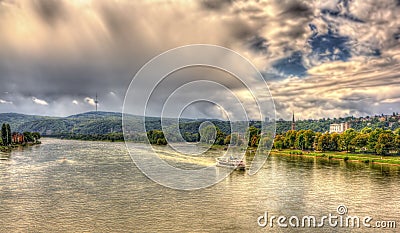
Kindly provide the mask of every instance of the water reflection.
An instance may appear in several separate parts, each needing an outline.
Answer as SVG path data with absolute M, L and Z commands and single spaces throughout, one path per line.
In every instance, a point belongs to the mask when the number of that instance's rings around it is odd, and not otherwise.
M 270 156 L 261 171 L 252 177 L 245 172 L 235 171 L 220 183 L 205 189 L 194 191 L 181 191 L 169 189 L 154 183 L 142 174 L 133 164 L 122 143 L 63 141 L 45 138 L 43 145 L 33 147 L 23 151 L 14 151 L 8 161 L 0 161 L 0 232 L 32 231 L 37 232 L 87 232 L 167 232 L 171 231 L 186 232 L 248 232 L 283 231 L 279 228 L 262 229 L 257 226 L 257 217 L 266 211 L 276 215 L 314 215 L 318 216 L 335 212 L 338 204 L 345 204 L 352 215 L 370 215 L 377 219 L 385 220 L 394 219 L 400 222 L 399 167 L 375 164 L 351 163 L 335 160 L 290 156 Z M 327 232 L 347 230 L 327 228 L 317 230 Z M 367 229 L 354 229 L 364 233 Z M 302 229 L 307 232 L 316 229 Z

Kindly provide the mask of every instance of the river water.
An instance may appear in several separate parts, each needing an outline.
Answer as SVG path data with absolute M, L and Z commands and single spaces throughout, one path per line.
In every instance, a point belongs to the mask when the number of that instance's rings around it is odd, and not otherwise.
M 264 228 L 257 225 L 257 218 L 267 212 L 269 216 L 302 216 L 311 215 L 317 218 L 330 214 L 339 216 L 336 208 L 341 204 L 347 207 L 349 215 L 361 217 L 368 216 L 373 218 L 371 225 L 377 220 L 397 220 L 397 229 L 400 228 L 400 167 L 347 162 L 330 160 L 316 160 L 312 158 L 270 156 L 264 166 L 256 175 L 250 176 L 243 172 L 237 170 L 221 182 L 211 187 L 194 191 L 181 191 L 163 187 L 144 176 L 134 164 L 126 151 L 124 143 L 91 142 L 49 139 L 43 139 L 41 145 L 13 151 L 8 160 L 0 160 L 0 232 L 298 232 L 374 232 L 378 229 L 362 228 L 329 227 L 327 221 L 324 228 L 280 228 L 275 221 L 273 228 L 268 225 Z M 385 232 L 395 232 L 396 229 L 386 229 Z

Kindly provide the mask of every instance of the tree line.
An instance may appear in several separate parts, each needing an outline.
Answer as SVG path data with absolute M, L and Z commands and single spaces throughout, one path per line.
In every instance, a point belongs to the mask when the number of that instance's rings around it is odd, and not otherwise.
M 249 141 L 247 146 L 252 147 L 258 147 L 261 142 L 264 146 L 268 143 L 272 143 L 271 138 L 261 136 L 261 130 L 254 126 L 250 126 L 247 131 L 246 135 L 240 135 L 236 133 L 225 133 L 217 126 L 213 125 L 209 125 L 200 129 L 199 133 L 181 132 L 182 138 L 187 142 L 199 142 L 207 144 L 222 145 L 230 145 L 241 146 L 245 145 L 245 141 Z M 147 132 L 147 137 L 150 143 L 160 145 L 166 145 L 167 143 L 164 132 L 160 130 L 151 130 Z M 168 139 L 175 142 L 180 140 L 177 137 L 177 133 L 169 133 L 167 129 Z
M 353 129 L 349 129 L 342 133 L 331 133 L 327 132 L 325 133 L 315 132 L 311 130 L 298 130 L 300 131 L 290 130 L 285 133 L 276 135 L 273 146 L 277 150 L 288 149 L 313 150 L 325 152 L 326 151 L 342 151 L 353 152 L 372 153 L 380 155 L 384 155 L 400 153 L 400 128 L 398 128 L 394 131 L 389 130 L 385 130 L 381 128 L 372 129 L 368 127 L 366 127 L 359 131 Z

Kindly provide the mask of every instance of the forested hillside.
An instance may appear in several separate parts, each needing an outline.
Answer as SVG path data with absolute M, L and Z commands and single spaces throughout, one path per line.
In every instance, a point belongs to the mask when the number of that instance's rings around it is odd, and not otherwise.
M 103 135 L 113 133 L 122 133 L 122 114 L 114 112 L 88 112 L 66 117 L 54 117 L 27 115 L 12 113 L 4 113 L 0 114 L 0 124 L 5 123 L 10 124 L 12 131 L 21 132 L 29 131 L 32 132 L 38 132 L 44 136 L 52 136 L 59 137 L 73 134 L 78 135 Z M 296 121 L 296 130 L 305 130 L 309 129 L 316 132 L 328 132 L 330 123 L 350 122 L 353 129 L 360 130 L 366 127 L 388 129 L 393 130 L 400 127 L 399 122 L 398 115 L 394 116 L 380 116 L 361 118 L 357 118 L 351 117 L 335 119 L 303 120 Z M 200 120 L 190 119 L 180 119 L 180 128 L 183 134 L 186 134 L 187 138 L 193 137 L 197 137 L 198 130 L 201 123 L 205 121 L 210 121 L 220 129 L 224 134 L 230 134 L 230 123 L 226 121 L 205 119 Z M 143 116 L 125 115 L 129 123 L 129 127 L 135 131 L 144 132 L 143 127 Z M 146 117 L 146 130 L 161 130 L 161 125 L 160 118 L 156 117 Z M 278 120 L 276 123 L 276 133 L 281 134 L 291 129 L 291 121 Z M 260 129 L 260 122 L 252 121 L 250 125 Z

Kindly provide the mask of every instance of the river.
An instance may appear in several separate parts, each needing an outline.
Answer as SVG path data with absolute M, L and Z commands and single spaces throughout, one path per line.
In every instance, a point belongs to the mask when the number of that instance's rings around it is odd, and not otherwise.
M 257 174 L 252 176 L 240 171 L 235 171 L 221 182 L 208 188 L 192 191 L 181 191 L 164 187 L 152 181 L 142 174 L 132 161 L 123 143 L 75 141 L 71 140 L 43 139 L 42 145 L 34 146 L 12 152 L 9 160 L 0 160 L 0 232 L 298 232 L 347 232 L 351 231 L 366 232 L 376 232 L 371 228 L 359 228 L 331 227 L 327 224 L 321 228 L 281 228 L 276 223 L 272 228 L 268 225 L 262 229 L 257 223 L 257 219 L 268 211 L 269 216 L 301 216 L 310 215 L 318 217 L 331 213 L 338 215 L 337 208 L 341 204 L 347 207 L 348 215 L 371 216 L 374 220 L 395 220 L 400 228 L 400 167 L 381 165 L 372 165 L 330 160 L 317 160 L 313 158 L 270 156 L 264 166 Z M 395 232 L 395 229 L 388 229 L 384 232 Z

